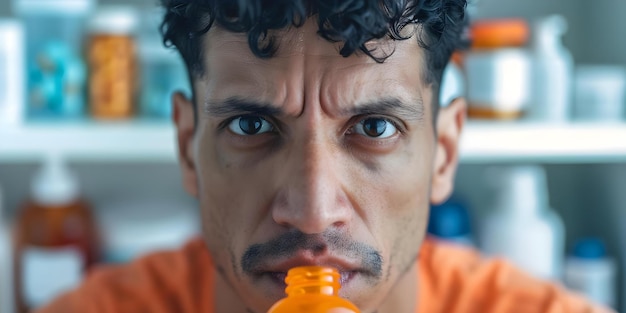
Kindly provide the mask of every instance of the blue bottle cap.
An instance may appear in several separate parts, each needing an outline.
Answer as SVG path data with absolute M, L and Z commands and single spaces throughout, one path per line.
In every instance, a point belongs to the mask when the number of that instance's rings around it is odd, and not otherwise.
M 471 230 L 469 214 L 466 208 L 459 203 L 453 202 L 447 202 L 441 205 L 431 206 L 428 228 L 428 233 L 441 238 L 452 238 L 470 235 Z
M 584 238 L 577 241 L 574 246 L 572 253 L 573 256 L 578 258 L 585 259 L 598 259 L 602 258 L 606 256 L 606 248 L 604 243 L 601 239 L 597 238 Z

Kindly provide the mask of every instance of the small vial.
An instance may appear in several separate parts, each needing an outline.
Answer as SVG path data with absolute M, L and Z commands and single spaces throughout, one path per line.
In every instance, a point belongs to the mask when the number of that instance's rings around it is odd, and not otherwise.
M 295 267 L 288 271 L 285 281 L 287 285 L 285 290 L 287 297 L 279 301 L 271 307 L 268 313 L 354 313 L 360 313 L 359 309 L 351 302 L 338 296 L 338 292 L 341 286 L 339 281 L 340 275 L 336 269 L 328 267 L 316 266 Z

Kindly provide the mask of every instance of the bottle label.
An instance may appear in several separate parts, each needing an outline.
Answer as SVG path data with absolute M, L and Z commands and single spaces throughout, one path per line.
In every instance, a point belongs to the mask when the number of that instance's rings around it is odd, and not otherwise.
M 73 247 L 51 248 L 29 247 L 24 250 L 22 257 L 22 284 L 24 301 L 31 309 L 39 307 L 47 303 L 64 292 L 71 290 L 79 284 L 82 278 L 83 258 L 77 249 Z
M 10 78 L 8 77 L 10 74 L 8 70 L 7 70 L 9 62 L 8 57 L 5 50 L 0 49 L 0 66 L 3 70 L 0 73 L 0 112 L 3 112 L 2 106 L 6 106 L 9 100 L 8 98 L 9 96 L 8 90 L 8 85 Z

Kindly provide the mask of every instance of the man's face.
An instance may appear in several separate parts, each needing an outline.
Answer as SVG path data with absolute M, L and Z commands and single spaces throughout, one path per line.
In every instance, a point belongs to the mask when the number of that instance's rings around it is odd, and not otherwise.
M 392 43 L 383 41 L 378 48 L 395 52 L 381 65 L 363 54 L 344 58 L 338 54 L 338 45 L 323 40 L 315 32 L 317 26 L 310 22 L 303 27 L 280 32 L 279 49 L 273 58 L 259 59 L 252 54 L 245 36 L 214 28 L 204 37 L 205 75 L 194 81 L 197 123 L 189 145 L 189 165 L 193 173 L 186 175 L 193 186 L 187 188 L 200 199 L 204 236 L 219 273 L 252 312 L 264 312 L 276 301 L 284 296 L 284 276 L 291 267 L 303 265 L 328 265 L 340 269 L 343 284 L 340 294 L 352 301 L 365 312 L 374 310 L 415 262 L 425 232 L 437 143 L 432 120 L 432 90 L 423 80 L 425 69 L 423 52 L 414 39 Z

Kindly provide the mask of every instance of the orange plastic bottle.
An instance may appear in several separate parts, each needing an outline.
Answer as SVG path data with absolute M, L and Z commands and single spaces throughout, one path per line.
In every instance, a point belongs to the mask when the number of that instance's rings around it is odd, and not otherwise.
M 279 301 L 271 307 L 268 313 L 359 313 L 361 312 L 354 304 L 349 301 L 338 296 L 338 292 L 341 286 L 339 281 L 340 275 L 337 270 L 329 267 L 313 266 L 307 266 L 303 267 L 297 267 L 288 271 L 285 281 L 287 285 L 285 290 L 287 297 Z

